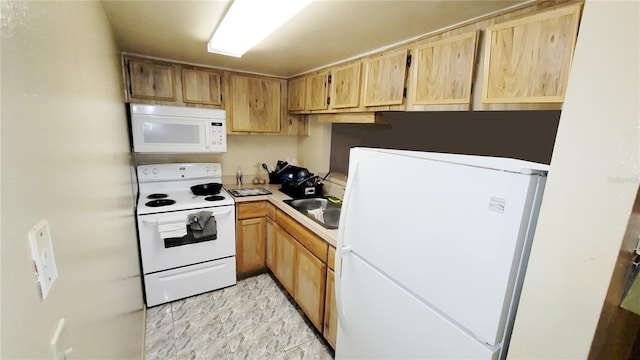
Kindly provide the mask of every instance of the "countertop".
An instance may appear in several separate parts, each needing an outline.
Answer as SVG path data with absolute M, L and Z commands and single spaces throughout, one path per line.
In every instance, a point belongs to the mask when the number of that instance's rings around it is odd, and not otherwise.
M 230 194 L 234 199 L 236 203 L 266 200 L 294 219 L 331 245 L 336 247 L 338 234 L 338 230 L 332 229 L 327 229 L 312 220 L 285 203 L 284 201 L 292 198 L 280 191 L 281 184 L 266 184 L 262 185 L 246 184 L 240 185 L 223 183 L 223 187 L 226 189 L 261 188 L 269 190 L 273 194 L 265 195 L 250 196 L 242 197 L 235 197 Z

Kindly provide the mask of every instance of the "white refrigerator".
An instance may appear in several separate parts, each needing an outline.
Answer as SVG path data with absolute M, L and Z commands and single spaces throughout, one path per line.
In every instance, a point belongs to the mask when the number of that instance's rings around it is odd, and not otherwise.
M 338 312 L 336 359 L 500 359 L 505 358 L 549 166 L 515 159 L 366 148 L 353 148 L 350 154 L 349 173 L 340 222 L 336 255 L 336 297 Z

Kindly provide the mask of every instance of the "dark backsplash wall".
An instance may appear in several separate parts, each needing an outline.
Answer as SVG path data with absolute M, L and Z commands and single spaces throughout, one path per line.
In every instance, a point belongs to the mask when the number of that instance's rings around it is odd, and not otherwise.
M 349 149 L 356 146 L 411 150 L 508 157 L 548 164 L 550 163 L 561 111 L 517 111 L 475 112 L 471 111 L 457 112 L 387 112 L 383 114 L 389 124 L 333 124 L 330 165 L 330 170 L 334 172 L 347 173 Z

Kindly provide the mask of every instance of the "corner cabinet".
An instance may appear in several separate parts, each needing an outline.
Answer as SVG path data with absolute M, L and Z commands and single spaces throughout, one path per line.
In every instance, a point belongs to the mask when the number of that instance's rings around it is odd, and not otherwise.
M 229 95 L 227 98 L 227 120 L 229 131 L 235 132 L 279 133 L 281 124 L 280 118 L 281 108 L 281 83 L 278 79 L 231 74 L 229 80 Z
M 324 324 L 326 278 L 327 270 L 327 260 L 328 244 L 282 211 L 276 210 L 276 221 L 274 222 L 268 219 L 267 240 L 267 265 L 279 281 L 294 299 L 317 329 L 322 332 Z
M 288 81 L 288 111 L 298 113 L 308 113 L 313 111 L 324 110 L 328 109 L 329 97 L 329 91 L 330 79 L 328 70 L 324 70 L 305 75 L 301 77 L 295 78 Z
M 140 60 L 128 60 L 127 65 L 130 86 L 129 91 L 129 96 L 134 99 L 158 100 L 163 101 L 176 101 L 176 95 L 175 75 L 173 66 Z
M 477 43 L 478 31 L 451 37 L 421 46 L 414 49 L 414 63 L 412 80 L 413 84 L 411 99 L 413 104 L 469 104 L 471 100 L 472 81 Z
M 328 94 L 330 80 L 328 71 L 320 71 L 307 76 L 306 85 L 306 106 L 308 111 L 319 110 L 324 110 L 328 108 L 329 99 Z
M 572 59 L 576 41 L 582 4 L 578 4 L 547 11 L 534 15 L 487 27 L 485 44 L 488 48 L 485 54 L 483 78 L 482 101 L 486 103 L 559 103 L 564 101 Z
M 408 50 L 405 48 L 374 57 L 365 61 L 364 90 L 364 100 L 363 105 L 368 107 L 377 106 L 403 104 L 404 100 L 407 70 L 408 64 Z

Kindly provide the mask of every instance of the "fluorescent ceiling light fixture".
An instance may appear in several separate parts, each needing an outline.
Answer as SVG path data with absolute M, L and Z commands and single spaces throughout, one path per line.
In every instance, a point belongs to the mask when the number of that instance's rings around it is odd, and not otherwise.
M 208 43 L 208 51 L 214 53 L 237 57 L 241 57 L 248 50 L 262 40 L 309 4 L 313 0 L 235 0 L 219 26 Z

